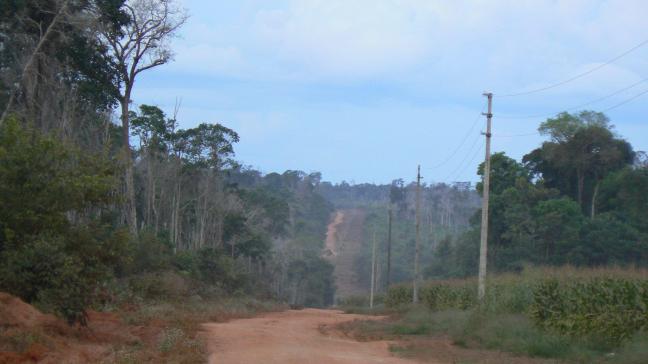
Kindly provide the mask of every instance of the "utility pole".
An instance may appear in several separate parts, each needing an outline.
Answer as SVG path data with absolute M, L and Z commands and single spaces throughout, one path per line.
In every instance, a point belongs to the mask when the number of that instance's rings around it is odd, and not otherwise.
M 491 134 L 492 104 L 493 93 L 484 93 L 483 95 L 488 98 L 488 112 L 484 114 L 487 118 L 487 127 L 485 135 L 486 139 L 483 187 L 482 209 L 480 247 L 479 271 L 478 280 L 478 297 L 479 301 L 483 301 L 485 294 L 485 285 L 487 262 L 487 249 L 489 202 L 490 178 L 490 150 Z
M 392 225 L 393 213 L 392 211 L 393 205 L 390 200 L 388 212 L 388 228 L 387 251 L 387 261 L 386 284 L 386 288 L 389 288 L 390 283 L 391 267 L 391 253 L 392 231 Z
M 371 275 L 371 279 L 370 302 L 370 308 L 373 308 L 374 300 L 374 295 L 376 279 L 375 277 L 376 275 L 376 231 L 374 226 L 373 236 L 372 259 L 371 269 L 372 269 Z
M 418 303 L 419 264 L 420 246 L 420 199 L 421 195 L 420 190 L 420 182 L 421 178 L 420 171 L 420 165 L 418 165 L 417 174 L 416 199 L 416 220 L 415 227 L 416 231 L 415 250 L 414 268 L 413 291 L 413 303 Z

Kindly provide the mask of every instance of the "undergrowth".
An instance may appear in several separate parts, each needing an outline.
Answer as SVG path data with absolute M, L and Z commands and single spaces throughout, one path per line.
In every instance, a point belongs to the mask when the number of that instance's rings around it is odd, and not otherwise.
M 481 305 L 477 303 L 475 279 L 427 282 L 423 287 L 421 294 L 422 302 L 418 305 L 411 305 L 411 289 L 409 285 L 392 286 L 385 296 L 385 304 L 374 311 L 389 315 L 389 319 L 381 321 L 358 321 L 341 327 L 344 331 L 362 340 L 382 339 L 393 340 L 421 339 L 441 336 L 450 338 L 455 345 L 470 348 L 491 349 L 529 357 L 547 358 L 577 363 L 646 363 L 648 359 L 648 335 L 645 323 L 648 318 L 648 294 L 645 271 L 638 270 L 561 268 L 557 269 L 529 269 L 518 275 L 510 274 L 491 277 L 488 282 L 487 297 Z M 415 344 L 395 346 L 396 354 L 407 356 L 417 349 Z M 358 307 L 348 307 L 349 312 L 362 312 Z

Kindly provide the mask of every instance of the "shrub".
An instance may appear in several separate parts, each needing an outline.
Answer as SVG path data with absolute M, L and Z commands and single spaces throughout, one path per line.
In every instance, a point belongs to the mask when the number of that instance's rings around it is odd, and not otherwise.
M 62 315 L 71 323 L 78 321 L 85 324 L 85 308 L 93 302 L 97 287 L 112 275 L 113 267 L 120 265 L 125 255 L 129 237 L 125 231 L 113 229 L 109 221 L 103 220 L 102 209 L 115 203 L 116 168 L 110 161 L 100 156 L 89 155 L 54 138 L 20 126 L 15 120 L 8 119 L 0 130 L 0 230 L 0 288 L 18 296 L 29 302 L 37 302 L 49 309 Z
M 586 280 L 562 281 L 555 279 L 548 279 L 540 283 L 534 292 L 534 300 L 531 310 L 531 314 L 535 322 L 541 326 L 571 336 L 599 336 L 605 339 L 608 343 L 617 344 L 626 340 L 633 336 L 637 331 L 648 330 L 648 280 L 638 280 L 615 278 L 602 278 L 597 277 Z
M 385 305 L 390 308 L 400 308 L 412 303 L 412 287 L 409 285 L 400 284 L 400 285 L 391 286 L 387 291 L 385 301 Z

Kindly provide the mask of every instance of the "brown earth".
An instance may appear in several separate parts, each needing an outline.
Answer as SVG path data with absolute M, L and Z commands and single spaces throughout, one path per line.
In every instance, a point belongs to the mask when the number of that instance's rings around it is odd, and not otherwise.
M 82 363 L 100 359 L 106 352 L 108 347 L 97 342 L 101 340 L 103 330 L 93 331 L 90 327 L 84 328 L 70 326 L 52 315 L 43 314 L 34 307 L 11 295 L 0 292 L 0 352 L 0 363 Z M 99 314 L 90 311 L 89 318 L 94 327 Z
M 113 356 L 113 346 L 118 345 L 130 345 L 146 341 L 146 335 L 151 329 L 127 325 L 115 313 L 100 313 L 89 309 L 87 327 L 71 326 L 52 315 L 44 314 L 35 308 L 16 297 L 6 293 L 0 292 L 0 364 L 17 363 L 89 363 L 107 361 Z M 160 331 L 161 327 L 155 330 Z
M 211 323 L 203 325 L 209 353 L 209 364 L 244 364 L 253 363 L 276 364 L 348 364 L 378 363 L 393 364 L 420 363 L 444 364 L 467 363 L 500 364 L 550 364 L 556 361 L 515 356 L 510 354 L 497 351 L 464 348 L 454 345 L 450 339 L 442 336 L 410 339 L 400 338 L 389 340 L 378 337 L 359 337 L 349 330 L 356 322 L 388 319 L 383 316 L 372 316 L 348 314 L 335 310 L 305 309 L 271 313 L 254 318 L 234 320 L 226 323 Z M 407 357 L 397 357 L 389 351 L 399 352 Z
M 328 227 L 326 243 L 326 257 L 334 266 L 334 275 L 336 287 L 336 300 L 358 295 L 364 295 L 368 294 L 368 287 L 363 287 L 359 282 L 355 272 L 356 259 L 361 253 L 363 238 L 365 215 L 365 211 L 361 209 L 347 209 L 345 210 L 339 210 L 334 213 Z
M 203 325 L 206 332 L 210 364 L 247 364 L 251 363 L 280 364 L 318 364 L 375 363 L 396 364 L 417 362 L 394 357 L 389 353 L 389 341 L 360 342 L 343 336 L 330 328 L 342 322 L 357 319 L 368 319 L 369 316 L 347 314 L 335 310 L 305 309 L 266 314 L 256 318 L 236 320 L 225 323 L 212 323 Z M 369 319 L 382 319 L 376 316 Z

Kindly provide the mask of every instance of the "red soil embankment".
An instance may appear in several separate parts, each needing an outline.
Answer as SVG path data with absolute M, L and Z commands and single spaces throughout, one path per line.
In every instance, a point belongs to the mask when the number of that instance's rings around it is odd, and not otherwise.
M 0 364 L 11 363 L 81 363 L 98 362 L 110 356 L 110 352 L 113 345 L 121 343 L 131 343 L 139 339 L 130 332 L 132 328 L 124 324 L 116 314 L 88 311 L 88 327 L 71 326 L 52 315 L 42 313 L 38 309 L 16 297 L 6 293 L 0 292 Z

